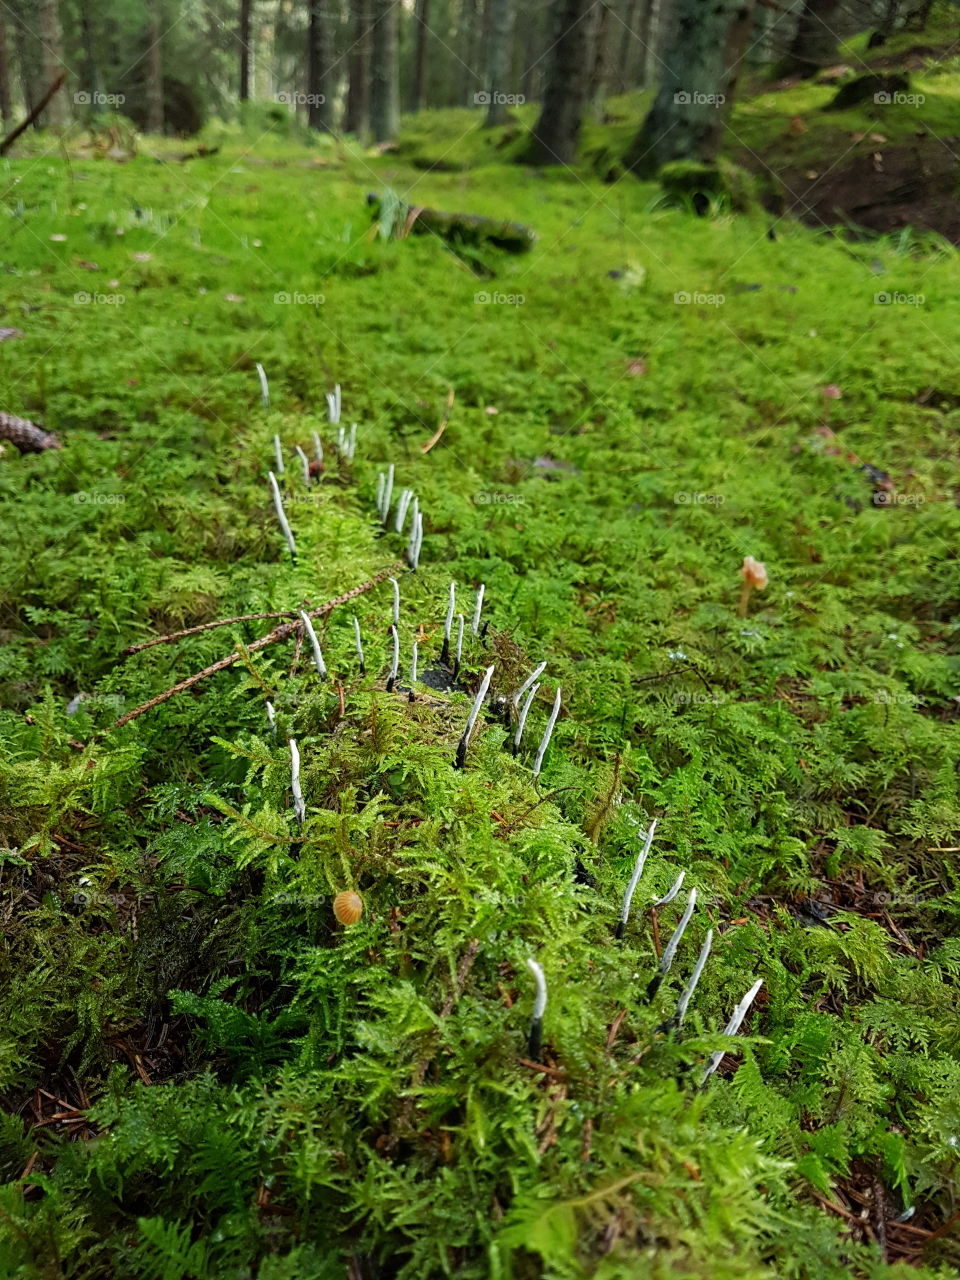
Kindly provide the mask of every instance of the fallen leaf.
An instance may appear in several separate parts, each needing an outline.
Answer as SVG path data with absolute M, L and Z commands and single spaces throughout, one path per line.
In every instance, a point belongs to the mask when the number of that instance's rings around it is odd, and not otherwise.
M 640 357 L 626 361 L 626 372 L 632 376 L 639 377 L 645 376 L 647 372 L 647 364 L 644 358 Z
M 92 271 L 100 271 L 99 265 L 89 260 L 79 259 L 76 265 L 81 269 Z
M 0 342 L 24 336 L 21 330 L 14 328 L 0 328 Z
M 792 135 L 798 135 L 807 132 L 807 125 L 801 116 L 793 116 L 790 121 L 788 131 Z

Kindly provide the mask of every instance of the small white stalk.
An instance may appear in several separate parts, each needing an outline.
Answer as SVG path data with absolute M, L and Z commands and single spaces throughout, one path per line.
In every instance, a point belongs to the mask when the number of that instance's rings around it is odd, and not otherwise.
M 417 498 L 413 498 L 412 506 L 411 529 L 408 541 L 407 554 L 408 562 L 412 562 L 416 543 L 419 512 L 419 503 Z
M 346 446 L 346 457 L 347 461 L 353 462 L 355 456 L 357 437 L 357 423 L 352 423 Z
M 304 483 L 307 488 L 311 486 L 310 465 L 309 459 L 299 444 L 295 446 L 295 450 L 301 462 L 303 474 Z
M 398 504 L 394 528 L 396 533 L 402 535 L 408 509 L 413 495 L 413 489 L 403 489 Z
M 514 736 L 512 753 L 515 757 L 519 751 L 524 730 L 528 714 L 533 701 L 540 687 L 539 683 L 532 685 L 524 703 L 519 713 L 517 728 Z
M 678 894 L 685 877 L 685 871 L 681 871 L 666 895 L 656 901 L 651 905 L 655 908 L 669 904 Z
M 395 469 L 395 465 L 391 463 L 388 468 L 380 513 L 382 520 L 385 526 L 388 521 L 391 506 L 394 483 Z
M 297 556 L 294 538 L 284 510 L 282 495 L 275 475 L 271 470 L 268 475 L 273 496 L 275 508 L 279 523 L 287 543 L 292 558 L 295 564 Z
M 386 475 L 381 470 L 378 474 L 376 505 L 378 515 L 382 514 L 383 497 L 386 481 Z
M 410 566 L 413 571 L 418 570 L 423 538 L 423 519 L 422 514 L 418 512 L 416 515 L 414 528 L 415 534 L 410 561 Z
M 293 796 L 295 816 L 298 822 L 302 826 L 305 820 L 305 806 L 300 783 L 300 756 L 297 744 L 294 739 L 290 738 L 288 744 L 291 755 L 291 787 Z
M 358 618 L 354 615 L 353 619 L 355 639 L 355 643 L 358 659 L 359 667 L 359 671 L 361 675 L 365 674 L 365 665 L 360 626 Z
M 453 672 L 454 679 L 456 679 L 459 673 L 462 655 L 465 619 L 463 614 L 458 614 L 458 633 L 455 652 L 455 662 Z
M 272 731 L 275 733 L 276 729 L 276 721 L 275 710 L 271 701 L 266 699 L 265 707 L 267 718 Z
M 533 771 L 534 779 L 539 776 L 545 754 L 548 747 L 561 706 L 561 688 L 558 686 L 554 702 L 546 728 L 536 755 Z
M 629 916 L 632 900 L 644 868 L 645 863 L 651 847 L 658 822 L 658 818 L 653 818 L 645 834 L 644 842 L 637 856 L 632 876 L 624 895 L 621 910 L 621 915 L 615 934 L 617 938 L 623 938 Z
M 485 584 L 481 583 L 477 593 L 471 628 L 474 635 L 479 634 L 480 619 L 485 591 Z
M 275 458 L 276 473 L 280 475 L 285 473 L 285 466 L 283 456 L 282 445 L 278 434 L 274 434 L 273 438 Z
M 325 397 L 327 402 L 329 422 L 333 425 L 338 425 L 340 421 L 341 411 L 341 389 L 339 384 L 336 384 L 332 393 L 326 393 Z
M 518 705 L 520 699 L 523 695 L 534 683 L 545 670 L 547 663 L 542 661 L 512 696 L 511 700 L 515 709 Z
M 393 624 L 390 629 L 392 634 L 393 644 L 393 654 L 390 672 L 386 686 L 388 692 L 392 691 L 395 685 L 399 672 L 400 653 L 399 648 L 399 636 L 397 627 Z
M 327 676 L 327 669 L 322 654 L 320 645 L 312 622 L 308 614 L 304 611 L 300 611 L 299 615 L 301 619 L 312 646 L 314 661 L 320 679 L 325 680 Z
M 542 1042 L 542 1022 L 547 1003 L 547 989 L 543 970 L 539 963 L 532 958 L 528 958 L 526 964 L 534 979 L 536 992 L 528 1040 L 528 1055 L 533 1062 L 539 1058 Z
M 689 1004 L 694 994 L 704 967 L 709 956 L 712 944 L 713 931 L 711 928 L 707 933 L 692 974 L 686 985 L 678 1003 L 674 1021 L 679 1028 L 682 1024 Z
M 680 920 L 673 934 L 664 951 L 660 964 L 660 970 L 665 975 L 671 967 L 677 950 L 691 918 L 696 905 L 697 893 L 696 888 L 691 888 L 688 898 L 688 903 Z
M 270 398 L 269 387 L 266 373 L 263 365 L 259 361 L 256 365 L 256 370 L 258 374 L 260 385 L 262 402 L 264 409 L 268 409 L 270 405 Z
M 458 745 L 455 763 L 456 768 L 463 768 L 465 763 L 468 744 L 477 718 L 488 691 L 494 669 L 493 664 L 486 669 L 468 718 L 466 727 Z
M 392 617 L 394 627 L 399 625 L 400 598 L 399 585 L 396 579 L 392 577 L 388 579 L 392 586 Z
M 444 638 L 440 657 L 440 661 L 445 664 L 449 662 L 449 656 L 452 622 L 455 609 L 456 593 L 456 585 L 452 580 L 449 587 L 448 604 L 444 626 Z
M 322 443 L 318 433 L 315 430 L 312 434 L 316 460 L 322 470 L 324 463 L 324 453 Z
M 743 1021 L 763 983 L 763 979 L 758 979 L 735 1008 L 723 1034 L 727 1037 L 732 1037 L 736 1035 Z M 701 1081 L 701 1087 L 705 1084 L 710 1075 L 714 1073 L 722 1060 L 725 1050 L 718 1050 L 712 1054 L 705 1068 Z
M 697 891 L 694 887 L 689 894 L 688 903 L 680 920 L 664 951 L 659 964 L 659 969 L 648 986 L 647 993 L 647 1001 L 653 1000 L 663 980 L 671 968 L 676 952 L 694 911 L 697 897 Z
M 417 681 L 418 675 L 418 644 L 415 640 L 412 644 L 410 679 L 410 687 L 408 700 L 412 703 L 415 699 L 415 694 L 414 687 Z

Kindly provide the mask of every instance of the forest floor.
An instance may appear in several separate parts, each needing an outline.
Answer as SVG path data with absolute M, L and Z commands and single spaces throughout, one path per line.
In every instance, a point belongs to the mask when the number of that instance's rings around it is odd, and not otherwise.
M 0 1008 L 0 1275 L 36 1280 L 384 1277 L 940 1277 L 957 1275 L 960 1138 L 957 443 L 960 420 L 960 261 L 944 241 L 920 234 L 844 240 L 769 215 L 696 217 L 664 206 L 656 185 L 504 165 L 475 131 L 450 143 L 474 167 L 424 170 L 426 135 L 440 156 L 451 120 L 439 114 L 410 130 L 396 155 L 220 127 L 217 154 L 180 162 L 171 143 L 120 164 L 38 138 L 3 168 L 4 324 L 20 332 L 0 342 L 0 405 L 59 434 L 62 450 L 0 456 Z M 527 222 L 540 237 L 529 255 L 465 254 L 432 236 L 372 236 L 364 195 L 390 187 L 406 202 Z M 329 678 L 319 681 L 308 644 L 273 643 L 117 728 L 118 718 L 274 627 L 276 618 L 241 622 L 125 656 L 129 645 L 224 618 L 316 606 L 365 585 L 317 624 Z M 479 718 L 462 771 L 453 756 L 485 667 L 495 696 L 509 695 L 541 661 L 547 664 L 516 759 L 497 720 Z M 425 517 L 420 570 L 399 567 L 407 540 L 376 520 L 377 476 L 391 464 Z M 458 687 L 405 689 L 414 639 L 423 676 L 438 667 L 451 578 L 467 631 Z M 298 561 L 288 557 L 266 484 L 277 435 Z M 650 1003 L 644 994 L 693 887 L 700 896 L 670 972 Z M 623 940 L 613 937 L 645 827 L 658 824 Z M 710 928 L 714 944 L 680 1033 L 666 1028 Z M 385 569 L 399 579 L 401 689 L 387 692 L 392 594 Z M 531 1059 L 532 956 L 547 974 L 542 1050 Z M 339 382 L 355 460 L 339 455 L 324 396 Z M 738 611 L 746 555 L 765 562 L 770 583 Z M 735 1042 L 721 1035 L 734 1007 L 759 978 L 763 984 Z M 563 704 L 539 779 L 531 766 L 559 686 Z M 306 819 L 295 820 L 288 736 L 299 744 Z M 337 924 L 331 900 L 346 889 L 363 896 L 360 922 Z M 312 456 L 318 432 L 326 469 L 307 486 L 294 447 Z M 470 625 L 479 585 L 486 587 L 479 634 Z M 358 671 L 353 617 L 365 642 L 366 674 Z M 700 1087 L 709 1054 L 725 1049 L 718 1071 Z M 678 896 L 653 909 L 683 871 Z

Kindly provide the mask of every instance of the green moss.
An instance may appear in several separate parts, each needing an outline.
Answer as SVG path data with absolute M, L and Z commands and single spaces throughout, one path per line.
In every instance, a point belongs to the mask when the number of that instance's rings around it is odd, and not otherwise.
M 144 155 L 122 166 L 44 158 L 44 138 L 9 164 L 6 300 L 24 335 L 0 345 L 1 402 L 63 435 L 60 453 L 0 456 L 0 852 L 5 909 L 1 954 L 0 1088 L 9 1118 L 0 1132 L 0 1274 L 73 1276 L 331 1277 L 371 1259 L 400 1276 L 899 1276 L 821 1203 L 882 1182 L 892 1220 L 910 1203 L 927 1230 L 946 1222 L 956 1201 L 960 1032 L 956 1012 L 958 787 L 955 451 L 960 385 L 943 351 L 958 344 L 956 252 L 908 236 L 855 246 L 750 215 L 701 219 L 661 204 L 652 185 L 496 164 L 449 174 L 414 167 L 416 157 L 221 130 L 221 153 L 173 170 Z M 379 587 L 332 613 L 320 633 L 331 678 L 321 685 L 290 643 L 268 647 L 117 730 L 116 717 L 267 630 L 272 619 L 235 624 L 122 658 L 125 648 L 165 631 L 337 597 L 403 554 L 404 541 L 374 520 L 377 474 L 389 461 L 419 496 L 427 526 L 420 572 L 400 574 L 403 661 L 419 636 L 421 671 L 436 663 L 450 578 L 466 613 L 483 581 L 488 634 L 467 637 L 464 693 L 386 695 L 390 591 Z M 540 240 L 524 259 L 492 257 L 483 282 L 436 239 L 370 240 L 365 192 L 388 184 L 426 203 L 530 223 Z M 508 694 L 538 661 L 549 663 L 528 730 L 537 742 L 559 683 L 564 707 L 540 779 L 503 749 L 503 729 L 480 718 L 464 772 L 450 765 L 482 669 Z M 642 997 L 657 964 L 651 906 L 683 871 L 701 904 L 653 1006 Z M 732 1057 L 704 1093 L 695 1086 L 732 1008 L 757 975 L 765 986 Z M 298 564 L 286 557 L 265 484 L 276 432 L 285 446 Z M 532 1003 L 528 956 L 541 958 L 549 986 L 543 1074 L 522 1063 Z M 643 823 L 660 822 L 624 942 L 611 939 Z M 338 464 L 322 396 L 337 379 L 359 439 L 354 465 Z M 680 1039 L 661 1034 L 709 926 L 715 945 Z M 288 732 L 301 744 L 307 821 L 300 831 L 290 811 Z M 324 477 L 307 493 L 293 459 L 318 430 L 328 453 Z M 744 555 L 764 560 L 771 580 L 737 616 Z M 960 1259 L 945 1235 L 911 1275 L 942 1280 Z M 361 924 L 340 930 L 329 903 L 346 886 L 364 896 Z M 455 140 L 453 118 L 413 124 L 434 155 Z M 864 463 L 889 472 L 898 501 L 877 505 Z M 36 1100 L 75 1116 L 25 1130 Z M 659 909 L 660 943 L 680 917 L 677 901 Z M 357 672 L 352 615 L 366 641 L 367 675 Z M 878 291 L 913 295 L 916 305 L 876 305 Z M 262 408 L 255 362 L 267 368 L 272 404 Z M 825 928 L 808 899 L 831 904 Z M 80 290 L 124 301 L 80 302 Z

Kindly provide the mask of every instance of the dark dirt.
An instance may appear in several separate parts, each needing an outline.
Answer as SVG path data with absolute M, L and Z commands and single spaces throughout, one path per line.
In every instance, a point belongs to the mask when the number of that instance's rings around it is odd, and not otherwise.
M 784 187 L 785 205 L 783 211 L 813 226 L 832 228 L 842 224 L 854 232 L 890 233 L 909 226 L 921 231 L 937 232 L 955 244 L 960 244 L 960 201 L 957 194 L 960 183 L 960 138 L 939 139 L 922 132 L 911 144 L 873 144 L 866 138 L 847 161 L 811 179 L 809 166 L 783 169 L 777 173 Z

